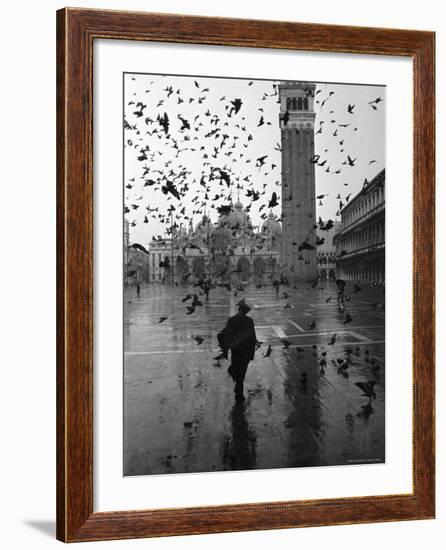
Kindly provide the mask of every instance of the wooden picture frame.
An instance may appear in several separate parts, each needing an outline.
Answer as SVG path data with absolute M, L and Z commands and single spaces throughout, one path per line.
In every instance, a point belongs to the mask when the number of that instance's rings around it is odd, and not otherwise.
M 203 17 L 66 8 L 57 12 L 57 539 L 67 542 L 193 534 L 433 518 L 435 506 L 434 443 L 434 62 L 435 36 L 432 32 Z M 408 494 L 216 506 L 175 509 L 124 510 L 119 512 L 93 512 L 93 183 L 93 42 L 101 39 L 150 41 L 381 55 L 406 56 L 413 60 L 414 127 L 413 308 L 413 492 Z

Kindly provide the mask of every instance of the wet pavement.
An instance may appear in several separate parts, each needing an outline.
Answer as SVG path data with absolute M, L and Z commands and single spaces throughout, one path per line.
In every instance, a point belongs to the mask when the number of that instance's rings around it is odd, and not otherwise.
M 353 320 L 344 325 L 345 316 L 336 305 L 335 285 L 325 285 L 323 289 L 299 285 L 297 289 L 281 288 L 279 300 L 271 286 L 258 289 L 253 285 L 236 296 L 222 288 L 212 289 L 209 299 L 191 315 L 186 315 L 186 305 L 182 301 L 186 294 L 198 292 L 192 286 L 176 287 L 153 284 L 142 287 L 139 299 L 134 288 L 126 289 L 124 299 L 125 318 L 124 329 L 124 475 L 134 475 L 315 466 L 383 462 L 385 458 L 384 439 L 384 331 L 383 290 L 376 288 L 365 288 L 356 293 L 348 286 L 346 308 Z M 257 337 L 263 344 L 248 368 L 245 383 L 245 402 L 234 402 L 233 384 L 227 373 L 229 362 L 213 360 L 218 353 L 216 334 L 223 328 L 229 315 L 235 314 L 236 303 L 243 297 L 254 306 L 249 314 L 254 319 Z M 375 399 L 369 399 L 354 383 L 375 380 Z M 192 336 L 202 336 L 204 340 L 199 346 Z M 271 357 L 264 357 L 269 343 L 272 347 Z M 285 350 L 281 339 L 287 339 L 291 346 Z M 315 320 L 317 325 L 311 330 L 310 323 Z M 283 290 L 290 295 L 282 298 Z

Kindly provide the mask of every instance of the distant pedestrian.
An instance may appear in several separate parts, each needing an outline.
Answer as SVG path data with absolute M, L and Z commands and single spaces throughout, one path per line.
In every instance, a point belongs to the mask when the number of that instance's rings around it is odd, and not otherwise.
M 280 278 L 280 284 L 284 285 L 285 286 L 289 286 L 289 282 L 287 277 L 282 274 Z
M 337 302 L 338 306 L 340 306 L 344 307 L 345 289 L 346 284 L 344 280 L 339 278 L 336 280 L 337 294 Z
M 141 288 L 139 283 L 137 283 L 136 286 L 137 297 L 138 297 L 139 299 L 140 295 Z
M 276 296 L 277 300 L 279 298 L 280 282 L 278 279 L 275 279 L 272 284 L 275 291 Z
M 256 336 L 253 319 L 247 315 L 251 308 L 243 299 L 238 304 L 238 310 L 237 314 L 229 318 L 225 327 L 218 335 L 218 340 L 224 356 L 227 358 L 229 349 L 231 352 L 231 364 L 227 371 L 235 383 L 234 391 L 236 401 L 242 401 L 245 399 L 244 394 L 244 381 L 249 362 L 253 360 L 257 341 Z
M 209 300 L 209 294 L 211 286 L 211 283 L 209 279 L 205 279 L 202 285 L 202 290 L 205 296 L 206 302 L 210 301 Z

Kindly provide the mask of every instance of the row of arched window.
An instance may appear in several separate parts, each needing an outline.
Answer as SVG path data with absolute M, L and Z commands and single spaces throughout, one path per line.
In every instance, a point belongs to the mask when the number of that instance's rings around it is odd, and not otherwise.
M 336 247 L 338 256 L 343 251 L 348 253 L 357 251 L 365 248 L 385 244 L 385 221 L 383 219 L 379 221 L 366 226 L 360 231 L 348 235 L 337 242 Z
M 336 262 L 336 254 L 331 252 L 327 253 L 318 253 L 317 256 L 318 264 L 321 265 L 328 265 L 335 264 Z
M 370 192 L 358 201 L 354 207 L 353 207 L 343 214 L 343 220 L 344 226 L 347 226 L 356 221 L 356 220 L 372 211 L 376 207 L 384 203 L 385 195 L 383 186 L 377 186 L 374 190 Z
M 299 110 L 308 110 L 309 108 L 309 104 L 308 99 L 306 96 L 305 98 L 299 97 L 300 98 L 292 97 L 294 98 L 288 97 L 286 101 L 286 109 L 294 111 Z

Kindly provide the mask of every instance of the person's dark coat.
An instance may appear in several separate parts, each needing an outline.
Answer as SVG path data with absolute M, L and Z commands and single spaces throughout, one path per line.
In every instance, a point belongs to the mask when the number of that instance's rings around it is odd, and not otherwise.
M 338 292 L 343 292 L 345 288 L 346 284 L 346 282 L 345 281 L 341 279 L 337 279 L 336 281 L 336 285 Z
M 243 360 L 250 361 L 254 359 L 256 340 L 256 336 L 253 319 L 241 313 L 238 313 L 232 317 L 230 317 L 223 331 L 218 334 L 218 340 L 223 352 L 227 354 L 230 349 L 232 353 L 232 358 L 239 358 Z

